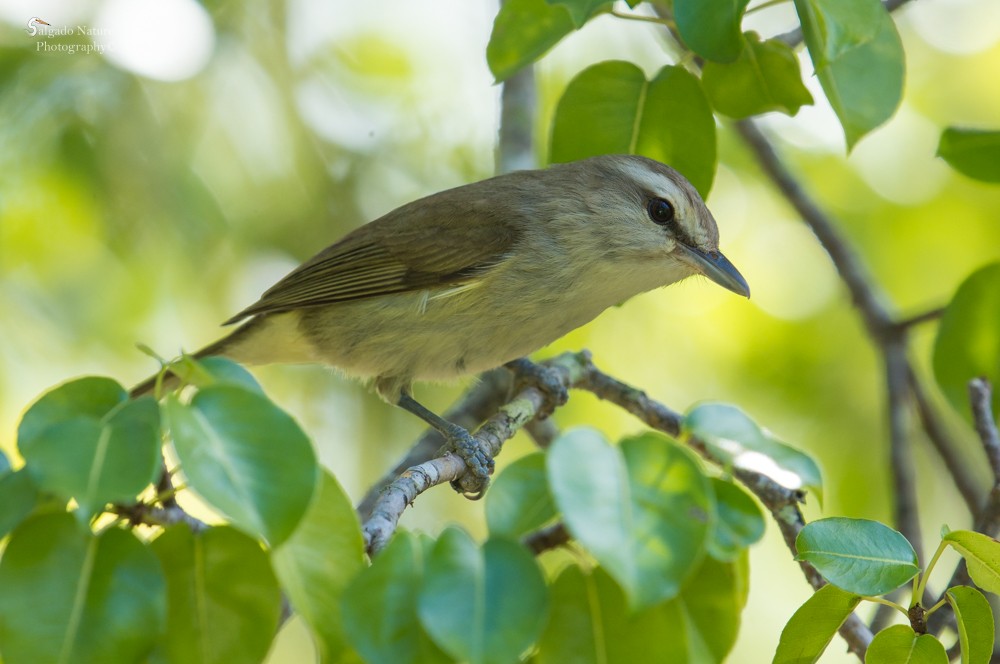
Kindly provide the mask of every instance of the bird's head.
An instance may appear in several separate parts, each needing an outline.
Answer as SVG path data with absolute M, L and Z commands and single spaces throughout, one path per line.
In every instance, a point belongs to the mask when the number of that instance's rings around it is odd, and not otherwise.
M 592 216 L 607 220 L 605 242 L 621 256 L 641 256 L 666 262 L 690 274 L 701 274 L 734 293 L 748 297 L 751 292 L 746 281 L 737 269 L 719 250 L 719 236 L 717 224 L 698 192 L 679 172 L 655 160 L 635 155 L 605 155 L 562 166 L 580 168 L 589 175 L 581 180 L 588 182 L 586 193 L 581 192 Z

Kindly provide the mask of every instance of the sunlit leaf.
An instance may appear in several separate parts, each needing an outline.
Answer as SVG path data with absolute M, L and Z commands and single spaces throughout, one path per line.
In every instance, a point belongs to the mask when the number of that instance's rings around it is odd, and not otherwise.
M 949 661 L 943 645 L 931 634 L 917 635 L 908 625 L 893 625 L 876 634 L 866 651 L 865 664 L 945 664 Z
M 812 97 L 803 83 L 798 60 L 790 47 L 779 39 L 773 39 L 762 42 L 756 33 L 750 32 L 746 34 L 746 44 L 736 60 L 727 64 L 706 62 L 703 69 L 702 82 L 713 107 L 720 113 L 737 119 L 772 111 L 795 115 L 801 106 L 814 103 Z
M 459 660 L 477 664 L 505 664 L 516 660 L 540 635 L 548 610 L 547 586 L 534 557 L 520 544 L 506 539 L 490 539 L 480 547 L 463 530 L 448 528 L 438 539 L 427 561 L 425 577 L 418 603 L 418 613 L 424 627 L 441 647 Z
M 674 0 L 674 16 L 678 30 L 685 43 L 696 53 L 709 61 L 732 62 L 739 56 L 742 48 L 741 27 L 741 20 L 749 0 Z
M 156 558 L 131 532 L 113 528 L 97 536 L 80 526 L 72 515 L 63 513 L 37 516 L 21 524 L 12 534 L 0 563 L 0 647 L 5 664 L 34 664 L 50 662 L 81 664 L 144 661 L 163 629 L 166 610 L 164 577 Z
M 487 524 L 492 535 L 503 535 L 514 538 L 544 525 L 557 514 L 548 486 L 544 454 L 539 452 L 520 458 L 503 470 L 491 486 L 485 501 L 485 511 Z
M 127 393 L 123 387 L 112 379 L 103 377 L 85 377 L 64 383 L 47 392 L 31 405 L 22 418 L 18 428 L 18 447 L 23 455 L 30 450 L 33 440 L 46 428 L 74 418 L 85 417 L 100 420 L 114 408 L 127 399 Z
M 578 566 L 572 565 L 563 570 L 551 587 L 551 616 L 539 642 L 536 657 L 538 664 L 596 664 L 636 662 L 687 662 L 689 653 L 681 606 L 675 602 L 667 602 L 637 611 L 631 611 L 622 590 L 603 568 L 597 567 L 587 575 Z
M 218 356 L 210 356 L 198 360 L 198 364 L 207 372 L 212 384 L 220 384 L 240 386 L 245 389 L 263 394 L 263 391 L 256 379 L 243 367 L 237 363 L 224 357 Z M 199 385 L 199 381 L 195 380 L 194 384 Z
M 763 430 L 741 410 L 728 404 L 707 403 L 696 406 L 685 415 L 684 425 L 685 431 L 706 446 L 708 452 L 723 466 L 748 470 L 766 475 L 779 484 L 790 489 L 809 489 L 822 498 L 822 482 L 819 468 L 810 456 L 775 439 L 770 433 Z
M 318 479 L 318 469 L 311 442 L 291 417 L 262 395 L 229 385 L 215 385 L 200 390 L 188 405 L 173 397 L 167 398 L 166 411 L 172 439 L 184 473 L 191 487 L 209 503 L 246 531 L 266 538 L 272 546 L 277 546 L 290 536 L 309 506 Z
M 747 601 L 749 589 L 749 574 L 748 557 L 745 550 L 736 561 L 727 563 L 718 561 L 710 557 L 704 558 L 700 566 L 686 584 L 680 596 L 671 602 L 677 604 L 683 616 L 691 662 L 720 664 L 725 661 L 738 636 L 742 613 Z
M 764 533 L 765 525 L 763 514 L 755 501 L 748 493 L 732 482 L 712 477 L 711 483 L 714 491 L 717 517 L 713 524 L 707 544 L 709 553 L 720 561 L 731 561 L 739 557 L 745 548 L 760 540 Z
M 236 664 L 260 662 L 268 650 L 277 629 L 281 606 L 280 590 L 266 554 L 255 540 L 233 528 L 217 526 L 196 534 L 184 523 L 169 528 L 152 542 L 152 548 L 159 559 L 167 578 L 168 608 L 166 634 L 154 655 L 154 664 L 186 664 L 193 661 L 202 664 Z
M 958 551 L 962 555 L 966 562 L 969 574 L 974 582 L 983 589 L 994 594 L 1000 594 L 1000 542 L 986 535 L 973 531 L 959 530 L 948 533 L 943 539 Z
M 33 436 L 23 452 L 29 470 L 39 487 L 62 496 L 73 497 L 85 511 L 92 514 L 100 511 L 106 503 L 130 501 L 154 480 L 160 469 L 160 427 L 158 406 L 150 396 L 121 403 L 100 419 L 90 415 L 80 415 L 49 426 Z
M 937 154 L 943 158 L 954 168 L 968 177 L 987 182 L 1000 183 L 1000 131 L 991 131 L 951 127 L 942 132 Z
M 498 82 L 504 80 L 521 68 L 537 60 L 564 37 L 574 30 L 573 19 L 565 6 L 549 4 L 544 0 L 506 0 L 501 5 L 493 26 L 493 30 L 486 48 L 487 64 Z
M 703 554 L 713 508 L 710 487 L 696 460 L 685 450 L 654 433 L 625 439 L 618 448 L 612 447 L 596 430 L 577 429 L 560 436 L 549 449 L 547 463 L 552 494 L 570 532 L 622 586 L 634 608 L 643 608 L 677 595 L 684 581 L 694 570 Z
M 418 537 L 406 531 L 399 531 L 374 561 L 371 567 L 357 575 L 342 594 L 342 617 L 345 636 L 366 662 L 377 664 L 444 664 L 452 660 L 439 649 L 424 630 L 417 613 L 417 603 L 423 580 L 426 551 Z
M 28 471 L 23 468 L 18 471 L 4 474 L 0 477 L 0 538 L 4 537 L 32 512 L 38 500 L 38 490 Z
M 842 624 L 858 605 L 861 599 L 858 595 L 847 592 L 833 585 L 826 585 L 817 590 L 792 616 L 782 631 L 777 649 L 772 664 L 811 664 L 819 659 Z
M 993 654 L 994 635 L 995 627 L 992 611 L 989 603 L 982 593 L 975 589 L 965 586 L 958 586 L 949 589 L 946 593 L 946 598 L 954 611 L 958 630 L 963 664 L 988 664 Z
M 272 561 L 278 578 L 294 609 L 303 616 L 316 636 L 323 661 L 336 661 L 347 647 L 341 620 L 340 601 L 344 586 L 364 568 L 364 547 L 357 516 L 347 495 L 334 477 L 323 471 L 317 492 L 308 511 L 292 535 L 272 552 Z
M 823 519 L 807 524 L 796 538 L 797 559 L 808 561 L 831 583 L 851 593 L 869 596 L 881 595 L 894 590 L 914 577 L 919 571 L 915 552 L 905 537 L 898 532 L 876 521 L 836 517 Z
M 546 0 L 550 4 L 563 6 L 568 10 L 576 28 L 580 28 L 600 10 L 605 7 L 609 7 L 613 4 L 611 0 Z
M 587 68 L 571 81 L 560 99 L 553 119 L 550 162 L 566 162 L 603 154 L 638 154 L 666 163 L 680 172 L 706 197 L 711 187 L 716 167 L 716 144 L 715 123 L 710 106 L 698 79 L 681 67 L 669 66 L 662 68 L 651 81 L 636 65 L 621 61 L 605 61 Z
M 795 6 L 803 28 L 805 42 L 820 82 L 845 131 L 848 150 L 866 134 L 886 121 L 894 114 L 902 98 L 904 71 L 904 54 L 901 40 L 891 17 L 879 0 L 795 0 Z
M 992 263 L 972 273 L 959 287 L 943 314 L 934 345 L 933 366 L 935 377 L 944 394 L 952 405 L 967 418 L 971 418 L 967 383 L 975 377 L 986 377 L 995 387 L 992 404 L 994 416 L 1000 415 L 1000 263 Z

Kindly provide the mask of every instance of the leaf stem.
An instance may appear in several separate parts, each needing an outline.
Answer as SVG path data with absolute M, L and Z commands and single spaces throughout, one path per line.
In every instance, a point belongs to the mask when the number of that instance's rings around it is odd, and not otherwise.
M 934 605 L 926 611 L 925 615 L 925 619 L 948 602 L 946 597 L 940 600 Z
M 913 596 L 911 599 L 911 606 L 920 602 L 923 596 L 927 581 L 936 563 L 948 544 L 943 540 L 939 544 L 930 562 L 922 575 L 918 575 L 919 581 L 915 583 Z
M 622 12 L 613 10 L 608 13 L 615 17 L 627 20 L 652 23 L 671 27 L 675 26 L 672 20 L 662 18 Z
M 881 597 L 871 596 L 862 596 L 862 599 L 888 606 L 900 612 L 904 615 L 908 615 L 908 612 L 906 608 L 899 604 Z
M 767 0 L 767 1 L 748 9 L 744 13 L 744 15 L 748 15 L 768 8 L 789 2 L 791 0 Z

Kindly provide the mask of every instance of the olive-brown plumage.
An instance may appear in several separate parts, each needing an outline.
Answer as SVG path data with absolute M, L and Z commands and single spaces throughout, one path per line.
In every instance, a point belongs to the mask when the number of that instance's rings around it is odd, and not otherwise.
M 718 250 L 717 224 L 695 189 L 676 170 L 639 156 L 607 155 L 538 170 L 515 172 L 434 194 L 401 207 L 353 231 L 299 266 L 263 294 L 259 300 L 226 322 L 243 324 L 227 337 L 198 352 L 198 356 L 222 355 L 250 364 L 277 362 L 319 362 L 337 367 L 349 375 L 372 379 L 379 394 L 389 402 L 401 405 L 441 428 L 447 424 L 415 403 L 409 393 L 413 380 L 442 380 L 495 367 L 532 352 L 593 319 L 605 309 L 642 292 L 700 273 L 738 294 L 750 295 L 744 279 Z M 149 381 L 133 392 L 149 391 Z

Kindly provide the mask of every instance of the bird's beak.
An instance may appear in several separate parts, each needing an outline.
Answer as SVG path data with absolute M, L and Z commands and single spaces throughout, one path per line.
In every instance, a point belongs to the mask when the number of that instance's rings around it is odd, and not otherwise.
M 705 252 L 678 241 L 678 244 L 693 261 L 700 272 L 719 285 L 739 295 L 750 298 L 750 290 L 746 281 L 737 269 L 722 253 L 717 251 Z

